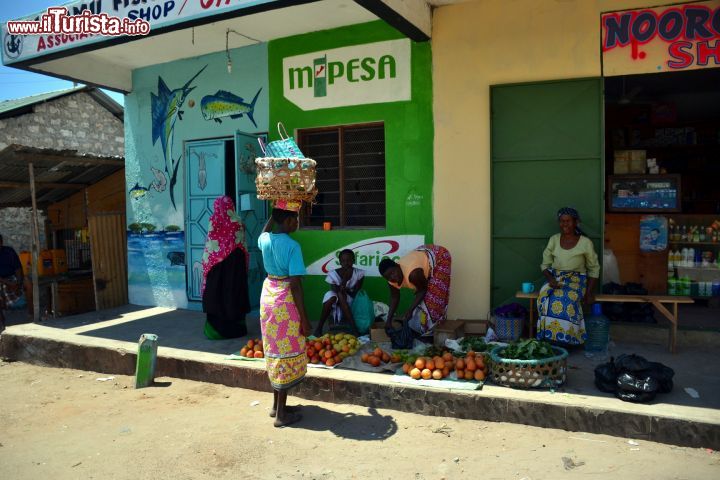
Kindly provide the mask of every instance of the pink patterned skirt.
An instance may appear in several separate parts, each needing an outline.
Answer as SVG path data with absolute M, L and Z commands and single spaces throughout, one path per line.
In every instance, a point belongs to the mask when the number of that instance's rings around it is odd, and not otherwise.
M 414 329 L 425 335 L 431 335 L 435 326 L 446 319 L 450 293 L 451 273 L 452 260 L 450 252 L 444 247 L 437 245 L 426 245 L 415 249 L 423 252 L 428 256 L 430 271 L 425 297 L 414 313 Z
M 264 281 L 260 304 L 260 321 L 267 372 L 273 388 L 277 390 L 288 389 L 300 382 L 305 376 L 307 369 L 307 357 L 305 351 L 305 338 L 300 332 L 300 317 L 290 289 L 290 283 L 288 278 L 269 277 Z

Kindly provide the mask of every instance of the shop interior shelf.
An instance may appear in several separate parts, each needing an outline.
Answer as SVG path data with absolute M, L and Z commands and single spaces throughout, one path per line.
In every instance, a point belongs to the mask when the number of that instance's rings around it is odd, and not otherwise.
M 690 245 L 709 246 L 720 246 L 720 242 L 698 242 L 678 241 L 670 241 L 669 244 L 674 245 Z

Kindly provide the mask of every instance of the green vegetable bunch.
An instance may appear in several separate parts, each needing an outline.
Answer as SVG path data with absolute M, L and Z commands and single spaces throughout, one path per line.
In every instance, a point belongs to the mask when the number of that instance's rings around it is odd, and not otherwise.
M 485 342 L 483 338 L 479 337 L 464 337 L 459 343 L 465 352 L 471 351 L 478 352 L 485 352 L 489 350 L 490 346 Z
M 507 359 L 528 360 L 536 360 L 548 358 L 555 356 L 557 354 L 553 349 L 550 343 L 533 339 L 528 339 L 512 343 L 499 353 L 500 356 Z

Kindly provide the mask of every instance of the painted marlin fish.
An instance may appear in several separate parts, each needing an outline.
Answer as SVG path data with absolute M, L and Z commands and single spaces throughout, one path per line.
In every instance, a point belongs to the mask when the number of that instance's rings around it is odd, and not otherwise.
M 221 90 L 212 95 L 207 95 L 202 98 L 201 103 L 201 108 L 202 114 L 205 120 L 213 120 L 221 124 L 221 117 L 229 117 L 232 119 L 241 118 L 244 114 L 253 124 L 257 129 L 257 125 L 253 117 L 254 113 L 255 105 L 262 88 L 260 88 L 250 103 L 246 103 L 243 98 L 229 92 Z
M 160 139 L 166 162 L 166 172 L 171 173 L 167 163 L 167 151 L 177 118 L 181 120 L 184 113 L 181 109 L 190 92 L 196 88 L 189 85 L 208 67 L 206 65 L 181 87 L 176 89 L 170 90 L 162 77 L 158 77 L 158 94 L 151 93 L 152 131 L 152 140 L 154 145 Z
M 148 193 L 149 189 L 145 187 L 141 186 L 136 182 L 135 186 L 129 190 L 128 194 L 129 192 L 130 197 L 134 199 L 134 200 L 138 200 L 143 197 Z

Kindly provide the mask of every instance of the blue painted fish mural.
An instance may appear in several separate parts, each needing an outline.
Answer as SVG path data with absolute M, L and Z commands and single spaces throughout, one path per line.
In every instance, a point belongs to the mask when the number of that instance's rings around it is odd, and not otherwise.
M 235 119 L 246 116 L 257 129 L 257 125 L 253 117 L 256 102 L 262 89 L 260 88 L 250 103 L 246 103 L 243 98 L 230 92 L 221 90 L 212 95 L 207 95 L 202 98 L 201 103 L 201 108 L 202 114 L 205 120 L 213 120 L 218 123 L 222 122 L 221 118 L 228 117 Z
M 140 186 L 139 183 L 136 182 L 135 186 L 129 190 L 129 194 L 132 199 L 137 200 L 138 200 L 146 196 L 149 190 L 148 188 Z
M 176 121 L 181 120 L 184 113 L 182 107 L 190 92 L 196 88 L 190 84 L 207 68 L 207 64 L 201 69 L 181 87 L 171 90 L 162 78 L 158 76 L 158 94 L 151 93 L 152 137 L 153 146 L 160 140 L 165 161 L 165 170 L 170 176 L 170 196 L 173 207 L 177 209 L 174 198 L 174 186 L 176 182 L 177 167 L 174 163 L 172 157 L 173 134 Z

